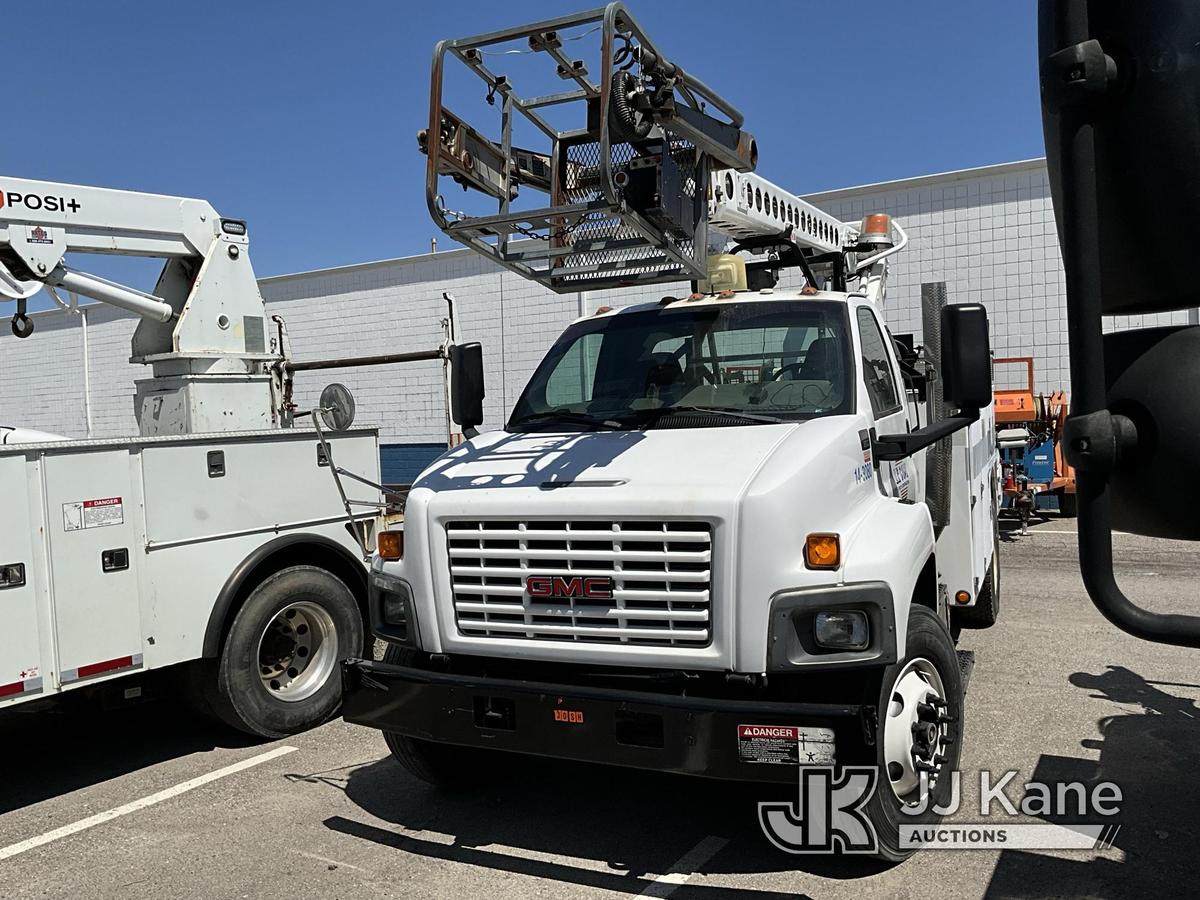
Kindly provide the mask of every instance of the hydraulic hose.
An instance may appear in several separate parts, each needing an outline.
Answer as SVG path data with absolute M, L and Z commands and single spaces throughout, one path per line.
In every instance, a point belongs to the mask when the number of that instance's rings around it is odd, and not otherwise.
M 653 126 L 653 120 L 648 116 L 641 116 L 631 103 L 630 97 L 636 85 L 636 77 L 629 70 L 618 70 L 613 77 L 610 92 L 610 104 L 613 122 L 619 134 L 626 140 L 632 142 L 645 140 Z

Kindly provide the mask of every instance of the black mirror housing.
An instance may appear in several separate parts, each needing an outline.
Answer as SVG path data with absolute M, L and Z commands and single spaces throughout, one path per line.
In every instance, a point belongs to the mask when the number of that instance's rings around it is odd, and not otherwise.
M 451 378 L 451 416 L 465 432 L 476 428 L 484 421 L 483 402 L 485 395 L 484 370 L 481 343 L 475 342 L 452 346 L 450 350 Z
M 1170 326 L 1109 334 L 1105 336 L 1108 388 L 1108 409 L 1114 418 L 1125 419 L 1125 445 L 1118 449 L 1108 470 L 1113 527 L 1138 534 L 1181 540 L 1200 540 L 1200 520 L 1195 513 L 1200 501 L 1200 455 L 1197 451 L 1197 422 L 1200 418 L 1200 327 Z M 1089 456 L 1105 449 L 1089 445 L 1085 452 L 1071 446 L 1070 453 L 1088 468 Z
M 941 362 L 944 400 L 950 405 L 965 411 L 982 409 L 992 403 L 991 356 L 986 308 L 979 304 L 948 304 L 942 311 L 942 333 Z

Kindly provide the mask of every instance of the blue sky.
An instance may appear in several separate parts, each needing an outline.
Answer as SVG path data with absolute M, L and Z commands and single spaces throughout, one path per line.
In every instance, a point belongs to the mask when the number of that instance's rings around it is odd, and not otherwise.
M 413 136 L 427 117 L 428 68 L 435 41 L 519 23 L 522 7 L 494 2 L 259 2 L 210 5 L 152 2 L 65 2 L 8 6 L 4 16 L 7 41 L 8 109 L 0 150 L 0 174 L 208 198 L 224 216 L 249 219 L 256 271 L 269 275 L 425 252 L 435 231 L 424 207 L 423 163 Z M 876 2 L 872 0 L 741 4 L 664 0 L 635 0 L 629 7 L 666 52 L 741 107 L 761 149 L 759 173 L 801 193 L 1043 155 L 1036 73 L 1035 0 Z M 587 0 L 547 0 L 524 7 L 530 19 L 587 7 Z

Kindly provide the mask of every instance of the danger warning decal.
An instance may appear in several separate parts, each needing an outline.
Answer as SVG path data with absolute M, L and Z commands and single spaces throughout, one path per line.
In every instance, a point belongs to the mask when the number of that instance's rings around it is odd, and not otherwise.
M 118 497 L 72 502 L 63 504 L 64 530 L 68 532 L 123 524 L 123 498 Z
M 834 731 L 828 728 L 767 725 L 738 725 L 739 755 L 743 762 L 788 765 L 832 765 L 835 761 Z

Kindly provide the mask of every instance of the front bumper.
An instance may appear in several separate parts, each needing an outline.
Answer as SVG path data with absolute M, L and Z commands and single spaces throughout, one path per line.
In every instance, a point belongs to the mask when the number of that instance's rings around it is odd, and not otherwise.
M 748 761 L 739 725 L 833 731 L 837 763 L 853 762 L 874 730 L 870 726 L 871 706 L 709 698 L 446 673 L 350 658 L 342 663 L 344 689 L 343 716 L 349 722 L 429 741 L 542 756 L 725 779 L 795 783 L 797 762 Z M 814 758 L 797 750 L 795 759 Z

